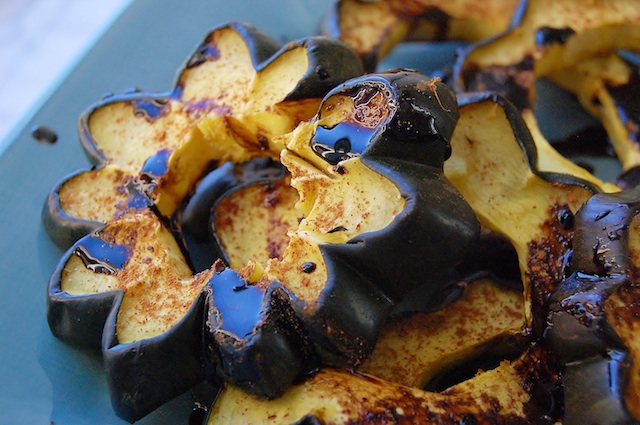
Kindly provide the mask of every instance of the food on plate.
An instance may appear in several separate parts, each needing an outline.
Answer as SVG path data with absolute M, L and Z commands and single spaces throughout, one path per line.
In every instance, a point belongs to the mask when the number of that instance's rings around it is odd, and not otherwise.
M 638 51 L 640 4 L 632 0 L 591 2 L 532 0 L 500 2 L 369 1 L 336 0 L 324 24 L 331 37 L 307 37 L 281 46 L 252 25 L 228 23 L 213 30 L 183 66 L 170 93 L 152 94 L 136 90 L 101 100 L 80 117 L 80 142 L 94 166 L 65 176 L 49 193 L 41 218 L 52 240 L 66 251 L 50 281 L 47 318 L 53 334 L 72 345 L 101 351 L 115 413 L 133 423 L 175 396 L 205 385 L 211 391 L 196 402 L 206 408 L 206 423 L 542 423 L 635 423 L 640 416 L 640 348 L 636 337 L 640 196 L 637 189 L 637 98 L 637 64 L 627 50 Z M 575 94 L 608 131 L 625 173 L 616 182 L 605 181 L 561 155 L 545 138 L 534 115 L 535 79 L 548 78 Z M 381 58 L 404 39 L 473 41 L 458 57 L 453 87 L 406 67 L 372 72 Z
M 307 37 L 281 46 L 257 28 L 245 24 L 229 23 L 213 30 L 185 63 L 170 93 L 154 94 L 134 91 L 117 96 L 109 96 L 91 107 L 80 117 L 79 130 L 82 146 L 95 168 L 71 176 L 52 191 L 43 211 L 45 227 L 51 237 L 60 246 L 66 248 L 80 232 L 67 229 L 81 228 L 93 230 L 124 210 L 151 203 L 164 217 L 171 218 L 195 184 L 210 167 L 213 162 L 244 161 L 256 156 L 269 156 L 277 158 L 278 152 L 270 148 L 271 139 L 292 130 L 300 121 L 311 118 L 316 111 L 320 100 L 328 90 L 349 78 L 361 75 L 362 67 L 358 58 L 352 51 L 336 40 L 320 37 Z M 82 196 L 73 196 L 76 190 L 67 186 L 91 184 L 92 199 Z
M 53 240 L 68 251 L 50 282 L 48 317 L 53 333 L 68 342 L 102 350 L 116 413 L 129 420 L 136 420 L 201 380 L 204 369 L 202 339 L 202 319 L 205 297 L 203 288 L 217 269 L 212 264 L 199 275 L 192 276 L 190 260 L 171 222 L 197 181 L 212 167 L 230 160 L 240 162 L 256 157 L 277 158 L 279 152 L 270 147 L 272 139 L 291 130 L 301 121 L 313 117 L 325 92 L 347 79 L 362 74 L 361 64 L 356 55 L 339 41 L 322 37 L 310 37 L 294 41 L 282 47 L 256 28 L 244 24 L 230 23 L 214 29 L 186 62 L 171 93 L 158 95 L 134 91 L 106 98 L 90 108 L 80 119 L 80 134 L 83 147 L 96 167 L 68 176 L 52 190 L 43 210 L 43 223 Z M 129 235 L 129 241 L 121 240 L 116 251 L 127 252 L 140 244 L 146 244 L 139 255 L 148 255 L 158 246 L 158 257 L 165 255 L 170 258 L 161 274 L 168 284 L 184 290 L 180 297 L 162 296 L 162 285 L 148 284 L 141 301 L 137 301 L 140 290 L 158 266 L 155 258 L 143 257 L 148 263 L 133 262 L 128 255 L 117 268 L 83 248 L 89 242 L 93 247 L 114 245 L 113 233 Z M 130 315 L 135 316 L 147 308 L 157 313 L 148 317 L 144 332 L 122 332 L 128 307 L 137 304 Z M 162 381 L 159 376 L 173 376 L 167 370 L 184 369 L 175 380 Z M 70 293 L 66 292 L 68 280 L 80 280 Z M 86 280 L 87 274 L 83 266 L 98 278 Z M 159 361 L 145 362 L 161 353 Z M 84 258 L 86 265 L 78 264 L 77 258 Z M 161 361 L 168 369 L 157 368 Z
M 443 163 L 451 153 L 449 142 L 458 117 L 456 97 L 446 85 L 413 71 L 398 70 L 351 79 L 331 90 L 320 103 L 316 116 L 299 124 L 291 133 L 270 137 L 262 148 L 226 145 L 227 127 L 216 125 L 220 117 L 205 116 L 184 130 L 192 134 L 175 150 L 164 148 L 143 163 L 141 172 L 151 189 L 126 191 L 126 199 L 109 196 L 97 200 L 116 199 L 115 213 L 104 225 L 78 240 L 67 252 L 50 284 L 48 317 L 54 334 L 71 343 L 100 344 L 116 413 L 133 421 L 202 380 L 222 379 L 251 394 L 274 398 L 316 366 L 357 367 L 369 356 L 389 312 L 409 292 L 423 285 L 426 304 L 450 288 L 448 281 L 437 278 L 465 256 L 481 230 L 475 214 L 443 173 Z M 160 204 L 167 189 L 162 183 L 173 163 L 187 168 L 194 154 L 186 147 L 198 137 L 197 146 L 211 143 L 218 154 L 209 160 L 235 164 L 231 169 L 247 171 L 247 179 L 232 179 L 222 171 L 223 186 L 212 184 L 218 198 L 208 193 L 212 215 L 211 235 L 222 255 L 207 268 L 193 275 L 179 232 L 183 222 L 180 210 L 164 209 Z M 78 199 L 96 174 L 104 170 L 111 191 L 121 173 L 111 165 L 118 159 L 109 159 L 106 165 L 90 170 L 88 179 L 67 180 L 66 197 Z M 259 176 L 271 175 L 266 152 L 278 152 L 287 174 L 265 180 Z M 97 140 L 109 140 L 108 151 L 121 152 L 112 139 L 106 117 L 99 120 Z M 264 237 L 262 252 L 255 257 L 244 248 Z M 88 332 L 82 326 L 85 316 L 91 316 L 94 323 Z M 112 117 L 117 131 L 123 126 L 120 113 Z M 131 105 L 108 102 L 106 111 Z M 85 137 L 93 137 L 90 125 Z M 85 206 L 76 211 L 93 212 Z M 281 249 L 272 249 L 276 239 Z
M 636 156 L 627 145 L 635 146 L 633 131 L 627 132 L 620 129 L 619 114 L 630 111 L 620 109 L 621 104 L 611 101 L 611 94 L 607 95 L 606 85 L 617 87 L 629 83 L 633 72 L 621 68 L 619 63 L 608 63 L 610 56 L 615 55 L 621 50 L 637 51 L 640 44 L 640 9 L 636 0 L 601 0 L 590 3 L 588 8 L 580 1 L 527 0 L 521 3 L 520 9 L 521 13 L 514 18 L 507 31 L 476 43 L 461 51 L 454 68 L 454 80 L 458 91 L 493 91 L 503 95 L 516 105 L 523 115 L 538 144 L 540 165 L 541 170 L 558 171 L 557 164 L 562 161 L 548 146 L 548 141 L 541 135 L 533 108 L 536 96 L 535 83 L 538 79 L 547 78 L 576 94 L 586 108 L 603 122 L 617 153 L 625 155 L 620 159 L 626 173 L 634 166 Z M 633 112 L 630 125 L 630 129 L 635 128 L 633 122 L 637 122 L 637 112 Z
M 556 289 L 548 300 L 549 310 L 543 337 L 563 366 L 563 382 L 565 397 L 565 417 L 571 419 L 571 423 L 636 423 L 640 408 L 637 397 L 640 393 L 640 376 L 638 372 L 639 346 L 633 330 L 637 325 L 637 288 L 633 275 L 638 263 L 638 234 L 640 219 L 640 191 L 636 188 L 613 194 L 597 194 L 586 201 L 575 216 L 575 229 L 571 262 L 566 271 L 567 277 Z
M 512 292 L 492 290 L 507 303 L 501 305 L 494 297 L 492 305 L 506 315 L 513 314 L 515 306 L 521 306 L 521 315 L 509 316 L 513 320 L 504 329 L 503 340 L 493 339 L 489 330 L 478 335 L 480 342 L 502 346 L 501 361 L 488 370 L 453 380 L 452 376 L 466 362 L 473 364 L 474 352 L 457 345 L 455 338 L 440 339 L 431 327 L 444 321 L 437 316 L 449 310 L 451 323 L 457 323 L 454 311 L 463 311 L 468 298 L 462 297 L 440 311 L 393 319 L 383 333 L 372 356 L 357 373 L 323 369 L 276 400 L 262 402 L 231 387 L 224 388 L 211 413 L 210 423 L 230 423 L 247 420 L 261 423 L 286 423 L 286 417 L 296 421 L 311 417 L 319 423 L 367 422 L 386 419 L 398 422 L 457 423 L 532 423 L 579 423 L 583 416 L 578 411 L 563 411 L 564 371 L 574 371 L 561 362 L 557 347 L 548 345 L 547 318 L 549 297 L 559 291 L 565 281 L 565 270 L 572 264 L 573 242 L 578 223 L 574 218 L 589 200 L 605 192 L 591 182 L 568 174 L 544 172 L 537 169 L 535 144 L 523 118 L 512 104 L 494 93 L 480 93 L 459 96 L 460 117 L 452 138 L 452 157 L 445 162 L 445 174 L 469 202 L 485 228 L 505 236 L 514 246 L 519 260 L 524 291 L 516 298 Z M 587 380 L 594 383 L 625 376 L 600 370 Z M 572 389 L 572 398 L 588 397 L 589 385 L 580 385 Z M 466 335 L 475 335 L 473 329 L 482 325 L 472 320 L 457 330 Z M 617 417 L 629 419 L 626 405 L 617 397 Z M 347 394 L 333 402 L 326 400 L 330 391 L 343 391 Z M 591 257 L 584 256 L 585 264 L 574 264 L 587 273 Z M 451 380 L 438 388 L 438 371 Z M 600 394 L 590 399 L 595 403 L 606 401 L 609 394 Z M 391 360 L 400 345 L 403 350 L 396 361 Z M 486 306 L 485 314 L 499 314 Z M 431 349 L 441 356 L 427 356 Z M 624 229 L 620 224 L 606 230 Z M 422 388 L 434 388 L 440 391 L 426 391 Z M 482 303 L 474 303 L 475 308 L 482 308 Z M 401 337 L 409 340 L 404 347 Z
M 200 294 L 215 270 L 193 275 L 180 247 L 171 232 L 154 213 L 148 209 L 123 214 L 103 227 L 79 239 L 65 254 L 51 280 L 49 289 L 47 318 L 53 334 L 71 345 L 101 350 L 115 411 L 127 420 L 135 420 L 197 384 L 202 378 L 201 315 L 199 311 L 204 299 Z
M 584 108 L 601 121 L 609 136 L 612 149 L 620 162 L 621 173 L 615 182 L 620 186 L 627 188 L 638 186 L 640 176 L 640 156 L 638 146 L 640 139 L 640 111 L 638 111 L 637 100 L 640 96 L 640 72 L 638 59 L 627 52 L 618 52 L 582 59 L 578 66 L 555 71 L 549 77 L 560 86 L 575 94 Z
M 413 0 L 409 1 L 393 0 L 341 0 L 334 2 L 323 23 L 323 33 L 343 41 L 355 50 L 362 59 L 365 67 L 369 71 L 374 71 L 378 63 L 399 43 L 405 40 L 430 40 L 434 41 L 455 40 L 478 41 L 498 33 L 506 29 L 518 4 L 518 0 L 491 0 L 480 2 L 465 0 L 439 1 L 435 0 Z

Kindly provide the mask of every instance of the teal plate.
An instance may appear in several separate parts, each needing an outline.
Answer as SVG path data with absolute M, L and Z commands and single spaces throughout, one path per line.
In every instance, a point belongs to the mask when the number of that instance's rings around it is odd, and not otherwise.
M 62 253 L 49 239 L 40 222 L 41 209 L 46 196 L 55 183 L 69 173 L 89 164 L 80 146 L 77 134 L 77 120 L 82 111 L 108 93 L 121 93 L 130 88 L 137 87 L 148 92 L 164 92 L 172 88 L 176 72 L 212 27 L 228 21 L 243 21 L 257 26 L 282 43 L 304 36 L 318 33 L 320 22 L 332 0 L 266 0 L 240 1 L 194 0 L 186 2 L 174 0 L 135 0 L 125 11 L 26 124 L 1 146 L 7 146 L 0 153 L 0 236 L 0 273 L 4 296 L 0 298 L 0 389 L 0 424 L 20 425 L 24 424 L 77 425 L 126 424 L 112 412 L 104 374 L 99 357 L 69 347 L 52 336 L 45 321 L 47 283 Z M 436 61 L 416 62 L 426 57 L 415 54 L 416 45 L 407 44 L 398 48 L 379 68 L 390 68 L 401 64 L 430 72 L 429 66 L 450 58 L 451 49 L 439 50 L 440 46 L 430 53 Z M 186 395 L 174 400 L 141 420 L 139 424 L 188 424 L 192 410 L 190 396 Z M 38 143 L 30 134 L 35 126 L 48 126 L 58 135 L 58 141 L 53 144 Z
M 134 86 L 153 93 L 171 90 L 177 70 L 212 28 L 227 21 L 243 21 L 257 26 L 282 43 L 318 32 L 320 20 L 330 4 L 330 0 L 299 1 L 293 0 L 226 1 L 208 0 L 135 0 L 69 74 L 29 121 L 0 146 L 6 146 L 0 157 L 0 215 L 0 275 L 4 295 L 0 299 L 0 389 L 0 425 L 77 425 L 126 424 L 112 412 L 104 373 L 99 358 L 68 346 L 51 336 L 45 319 L 47 286 L 50 276 L 62 254 L 50 241 L 40 222 L 41 207 L 49 191 L 57 181 L 70 172 L 90 165 L 80 146 L 77 134 L 77 120 L 82 111 L 108 93 L 120 93 Z M 139 424 L 187 424 L 193 407 L 188 396 L 182 396 L 141 420 Z M 47 126 L 57 134 L 59 140 L 53 144 L 38 143 L 30 134 L 33 126 Z

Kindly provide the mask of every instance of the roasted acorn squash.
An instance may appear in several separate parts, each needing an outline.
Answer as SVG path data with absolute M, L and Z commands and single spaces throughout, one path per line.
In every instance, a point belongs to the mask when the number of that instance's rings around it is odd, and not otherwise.
M 453 155 L 445 164 L 445 174 L 460 191 L 476 212 L 483 226 L 508 238 L 517 252 L 525 291 L 525 310 L 530 326 L 536 317 L 546 298 L 562 278 L 565 255 L 571 246 L 571 219 L 580 206 L 595 193 L 602 191 L 600 187 L 572 175 L 540 171 L 535 143 L 523 119 L 516 108 L 504 98 L 494 94 L 481 93 L 458 97 L 462 113 L 452 140 Z
M 519 8 L 521 13 L 513 19 L 508 30 L 503 33 L 471 45 L 462 51 L 455 66 L 455 83 L 459 91 L 492 91 L 502 94 L 517 106 L 525 118 L 538 144 L 540 169 L 559 172 L 570 166 L 566 160 L 549 147 L 549 143 L 542 135 L 532 108 L 535 102 L 535 80 L 547 77 L 561 83 L 566 82 L 565 88 L 573 90 L 578 88 L 572 78 L 561 78 L 562 74 L 576 70 L 579 75 L 587 61 L 601 59 L 621 49 L 638 51 L 640 44 L 640 8 L 635 0 L 599 0 L 586 5 L 582 1 L 524 0 Z M 598 79 L 606 78 L 608 69 L 597 66 Z M 572 173 L 583 178 L 590 178 L 588 173 L 576 168 Z M 595 115 L 603 120 L 605 114 L 615 114 L 615 107 Z M 607 129 L 615 140 L 611 120 L 605 119 Z M 609 191 L 620 190 L 612 185 L 605 188 Z M 608 104 L 603 108 L 609 108 L 613 106 Z
M 575 233 L 572 255 L 567 272 L 568 277 L 563 281 L 549 299 L 549 311 L 544 336 L 548 346 L 556 353 L 563 367 L 563 382 L 565 397 L 565 424 L 596 423 L 636 423 L 640 408 L 638 402 L 640 353 L 632 331 L 638 320 L 631 313 L 637 298 L 635 267 L 637 242 L 638 218 L 640 211 L 640 191 L 636 189 L 613 194 L 596 194 L 584 204 L 575 216 Z
M 306 39 L 281 48 L 254 28 L 231 23 L 213 31 L 185 65 L 172 92 L 160 96 L 135 92 L 103 100 L 83 116 L 80 127 L 84 147 L 96 166 L 65 178 L 51 193 L 42 214 L 46 229 L 61 247 L 70 246 L 50 282 L 47 317 L 53 333 L 73 345 L 101 347 L 114 406 L 120 416 L 133 421 L 204 380 L 223 388 L 209 415 L 208 423 L 533 423 L 636 422 L 640 414 L 640 350 L 635 337 L 639 196 L 634 190 L 606 196 L 620 187 L 605 183 L 560 156 L 542 136 L 532 112 L 534 79 L 548 76 L 594 104 L 593 112 L 618 134 L 624 117 L 611 111 L 621 88 L 634 83 L 633 64 L 619 60 L 617 48 L 637 49 L 639 8 L 630 1 L 599 1 L 583 13 L 566 14 L 577 2 L 523 1 L 507 32 L 474 45 L 462 54 L 457 71 L 459 88 L 505 92 L 454 96 L 441 82 L 405 69 L 365 76 L 334 86 L 363 71 L 355 55 L 341 43 L 322 38 Z M 506 12 L 486 24 L 461 2 L 435 6 L 428 2 L 397 3 L 341 0 L 332 12 L 344 37 L 371 67 L 404 37 L 476 39 L 506 25 Z M 486 280 L 451 281 L 462 261 L 483 247 L 479 227 L 513 246 L 520 270 L 524 294 Z M 499 365 L 470 377 L 440 379 L 493 345 L 510 348 Z M 397 314 L 403 302 L 419 293 L 426 312 Z M 632 143 L 618 144 L 621 159 L 633 165 Z M 78 195 L 88 189 L 98 192 L 96 207 Z M 511 9 L 516 4 L 491 2 L 485 8 Z M 634 134 L 633 120 L 624 131 L 627 142 Z M 372 18 L 372 25 L 355 31 L 356 24 Z M 605 409 L 583 409 L 583 401 Z M 140 146 L 123 143 L 135 137 Z M 612 64 L 602 74 L 600 63 Z M 237 65 L 238 74 L 224 70 Z M 501 313 L 500 322 L 487 318 Z
M 525 330 L 523 295 L 521 290 L 504 287 L 487 277 L 458 281 L 460 292 L 455 301 L 436 311 L 394 315 L 384 326 L 371 357 L 361 366 L 360 371 L 394 383 L 416 388 L 437 387 L 439 378 L 455 375 L 460 365 L 486 355 L 493 357 L 508 355 L 521 348 Z
M 256 285 L 265 285 L 272 281 L 281 282 L 290 292 L 315 352 L 325 364 L 357 366 L 368 357 L 389 311 L 407 293 L 419 286 L 425 285 L 425 304 L 443 290 L 436 278 L 448 268 L 459 262 L 477 236 L 479 228 L 475 215 L 442 174 L 442 162 L 450 154 L 448 141 L 457 117 L 455 99 L 446 86 L 414 72 L 397 71 L 389 74 L 377 74 L 349 81 L 333 90 L 325 97 L 316 119 L 302 124 L 289 135 L 283 136 L 281 160 L 291 174 L 291 185 L 300 193 L 296 206 L 303 220 L 275 218 L 276 222 L 295 222 L 296 226 L 288 230 L 288 244 L 281 253 L 259 266 L 265 270 Z M 251 226 L 243 241 L 237 240 L 241 233 L 221 233 L 223 225 L 239 228 L 243 216 L 236 213 L 237 202 L 232 202 L 231 214 L 221 216 L 221 210 L 216 209 L 214 217 L 215 235 L 229 255 L 229 264 L 237 264 L 246 257 L 252 241 L 265 225 Z M 251 220 L 274 220 L 271 215 L 257 216 L 253 213 Z M 418 249 L 413 242 L 417 240 L 432 240 Z M 283 192 L 274 192 L 276 199 L 287 199 Z M 225 199 L 217 202 L 217 208 L 226 205 Z M 245 247 L 228 251 L 229 246 Z M 445 216 L 455 210 L 455 217 Z
M 232 23 L 215 28 L 186 62 L 171 93 L 156 95 L 134 91 L 106 98 L 89 109 L 80 119 L 81 144 L 96 167 L 70 175 L 53 189 L 43 208 L 43 223 L 54 241 L 67 251 L 50 282 L 47 319 L 54 334 L 72 344 L 102 349 L 114 406 L 119 416 L 134 421 L 207 377 L 215 381 L 218 371 L 211 371 L 204 359 L 203 332 L 208 296 L 213 286 L 235 285 L 233 277 L 227 285 L 216 267 L 210 264 L 194 276 L 181 239 L 175 240 L 175 229 L 170 221 L 203 174 L 218 162 L 249 159 L 258 156 L 277 159 L 278 152 L 270 148 L 271 140 L 314 114 L 323 95 L 337 84 L 362 73 L 360 59 L 347 47 L 334 39 L 312 37 L 294 41 L 282 47 L 257 29 L 247 25 Z M 261 291 L 266 302 L 275 302 L 281 292 L 277 289 Z M 291 311 L 287 303 L 282 303 L 282 315 Z M 120 254 L 116 265 L 111 264 L 113 252 Z M 273 388 L 287 384 L 274 380 Z M 279 315 L 274 308 L 269 317 Z M 282 375 L 284 382 L 293 378 Z M 165 269 L 157 261 L 164 261 Z
M 221 116 L 207 116 L 191 123 L 170 121 L 172 126 L 192 135 L 174 150 L 164 148 L 143 163 L 141 174 L 151 189 L 130 190 L 126 178 L 122 195 L 122 169 L 110 163 L 128 162 L 123 168 L 134 169 L 135 158 L 118 147 L 121 111 L 133 107 L 127 101 L 108 102 L 91 113 L 87 136 L 104 142 L 104 150 L 123 157 L 70 179 L 62 192 L 72 195 L 97 175 L 109 182 L 104 198 L 118 203 L 106 211 L 107 224 L 74 244 L 64 257 L 50 284 L 49 321 L 54 334 L 72 343 L 81 339 L 83 318 L 98 308 L 101 314 L 93 317 L 88 342 L 101 345 L 115 409 L 123 417 L 133 421 L 204 379 L 215 382 L 220 378 L 255 395 L 271 397 L 279 395 L 296 379 L 319 364 L 358 366 L 369 356 L 389 312 L 409 291 L 424 285 L 427 303 L 437 304 L 444 289 L 437 277 L 464 257 L 480 232 L 474 212 L 443 175 L 442 163 L 450 154 L 449 140 L 458 117 L 456 98 L 446 85 L 411 71 L 399 71 L 354 79 L 330 91 L 321 104 L 317 116 L 282 138 L 269 134 L 264 145 L 244 145 L 240 141 L 254 140 L 246 133 L 232 145 L 225 143 L 228 126 L 220 126 Z M 186 145 L 202 147 L 224 130 L 208 161 L 234 161 L 243 170 L 255 167 L 268 175 L 249 173 L 243 178 L 224 177 L 205 198 L 214 202 L 205 209 L 212 212 L 212 240 L 218 244 L 219 261 L 194 276 L 180 239 L 174 241 L 172 232 L 184 228 L 183 210 L 163 209 L 159 196 L 167 192 L 179 199 L 174 190 L 164 191 L 162 180 L 173 166 L 187 167 L 192 157 Z M 291 177 L 260 168 L 255 157 L 268 161 L 276 151 Z M 244 249 L 257 237 L 267 239 L 256 258 Z M 172 114 L 168 110 L 143 121 L 151 127 Z M 164 351 L 161 369 L 144 360 Z M 239 230 L 243 217 L 256 223 Z M 175 375 L 182 366 L 183 374 L 167 381 L 163 377 Z M 182 97 L 190 85 L 178 85 Z M 241 206 L 252 214 L 235 214 Z M 431 239 L 432 243 L 416 245 L 415 241 Z M 115 130 L 108 127 L 111 118 L 116 119 Z M 253 214 L 256 204 L 265 214 Z M 196 60 L 187 70 L 203 65 Z M 274 220 L 284 224 L 273 231 Z M 79 213 L 91 210 L 78 204 Z M 281 248 L 272 250 L 274 239 Z
M 362 0 L 338 0 L 333 5 L 323 23 L 323 33 L 341 40 L 353 48 L 362 59 L 367 71 L 374 71 L 378 62 L 403 40 L 428 40 L 432 41 L 453 40 L 477 41 L 498 33 L 506 29 L 519 0 L 493 0 L 480 2 L 461 0 L 446 1 L 418 0 L 407 1 L 389 0 L 368 1 Z
M 211 411 L 209 423 L 293 423 L 360 423 L 390 421 L 397 423 L 553 423 L 561 419 L 564 400 L 562 369 L 557 353 L 546 347 L 542 332 L 546 326 L 547 299 L 563 283 L 565 266 L 569 262 L 574 232 L 574 215 L 589 198 L 603 190 L 590 182 L 568 174 L 542 172 L 537 167 L 535 144 L 522 117 L 512 103 L 490 92 L 459 97 L 460 117 L 452 138 L 452 156 L 444 163 L 445 174 L 475 209 L 483 226 L 509 238 L 518 254 L 524 286 L 525 301 L 519 296 L 504 305 L 504 313 L 515 320 L 508 326 L 513 350 L 522 350 L 519 355 L 511 353 L 497 367 L 460 382 L 437 393 L 420 389 L 438 371 L 473 356 L 463 349 L 461 353 L 454 337 L 438 340 L 438 333 L 427 327 L 448 311 L 452 321 L 465 310 L 460 307 L 470 299 L 461 298 L 440 312 L 394 320 L 384 330 L 372 357 L 362 367 L 360 373 L 325 368 L 273 401 L 258 400 L 226 385 Z M 410 343 L 398 357 L 400 363 L 415 363 L 415 368 L 390 360 L 408 335 Z M 441 357 L 416 352 L 412 347 L 428 347 L 432 344 Z M 521 307 L 519 314 L 512 309 Z M 476 321 L 468 327 L 479 326 Z M 461 331 L 474 332 L 466 327 Z M 496 302 L 491 308 L 500 308 Z
M 330 88 L 363 72 L 360 61 L 351 50 L 336 40 L 319 37 L 309 37 L 294 41 L 282 47 L 272 39 L 254 27 L 245 24 L 229 23 L 213 30 L 185 63 L 171 92 L 163 94 L 153 94 L 136 91 L 106 98 L 94 105 L 81 116 L 79 127 L 82 145 L 90 160 L 99 166 L 97 170 L 87 170 L 60 183 L 52 192 L 43 210 L 43 221 L 50 236 L 60 247 L 67 248 L 83 229 L 93 230 L 132 205 L 125 200 L 132 196 L 137 198 L 133 206 L 146 208 L 144 198 L 165 217 L 170 218 L 192 191 L 195 183 L 216 163 L 230 160 L 241 162 L 256 156 L 270 156 L 277 159 L 278 152 L 270 148 L 270 139 L 290 131 L 301 121 L 311 118 L 316 111 L 320 100 Z M 71 195 L 78 190 L 67 186 L 90 185 L 92 198 Z

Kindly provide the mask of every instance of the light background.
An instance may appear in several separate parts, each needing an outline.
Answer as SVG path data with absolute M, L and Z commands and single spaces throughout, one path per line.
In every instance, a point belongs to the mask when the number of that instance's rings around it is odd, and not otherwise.
M 0 152 L 3 148 L 3 142 L 8 143 L 14 131 L 23 126 L 29 118 L 48 97 L 57 85 L 114 20 L 132 0 L 0 0 Z

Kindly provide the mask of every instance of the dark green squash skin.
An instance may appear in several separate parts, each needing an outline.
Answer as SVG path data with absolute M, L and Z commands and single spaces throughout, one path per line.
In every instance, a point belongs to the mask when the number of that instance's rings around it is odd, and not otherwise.
M 303 325 L 290 304 L 290 295 L 279 283 L 274 281 L 266 288 L 249 284 L 236 271 L 221 267 L 205 288 L 206 300 L 204 340 L 206 352 L 206 369 L 213 372 L 225 381 L 259 397 L 273 398 L 280 395 L 309 368 L 310 355 L 309 346 L 303 331 Z M 241 325 L 224 323 L 242 315 L 256 318 L 255 322 L 250 320 Z M 245 335 L 237 333 L 238 327 L 245 328 Z M 224 299 L 220 304 L 216 301 Z
M 296 299 L 291 300 L 304 325 L 304 329 L 320 364 L 354 368 L 359 366 L 370 356 L 377 341 L 379 333 L 393 307 L 393 303 L 377 288 L 356 269 L 344 261 L 340 255 L 335 256 L 331 250 L 325 251 L 321 245 L 321 249 L 327 268 L 328 278 L 322 291 L 313 306 Z
M 49 282 L 47 297 L 47 321 L 53 335 L 71 345 L 95 351 L 100 350 L 104 326 L 112 310 L 119 305 L 124 295 L 123 291 L 114 291 L 82 296 L 73 296 L 68 294 L 61 289 L 61 275 L 65 265 L 70 257 L 75 254 L 73 245 L 64 253 Z
M 119 344 L 116 331 L 117 316 L 120 302 L 115 305 L 105 323 L 102 344 L 102 355 L 113 408 L 117 415 L 130 422 L 135 422 L 177 396 L 184 393 L 209 377 L 204 375 L 203 364 L 204 355 L 202 340 L 205 295 L 201 293 L 183 318 L 168 331 L 155 337 L 125 344 Z
M 591 422 L 597 416 L 602 424 L 638 423 L 638 419 L 631 416 L 625 408 L 623 391 L 629 364 L 627 349 L 608 322 L 604 307 L 606 299 L 622 286 L 628 283 L 631 268 L 628 241 L 631 220 L 640 212 L 640 189 L 631 189 L 613 194 L 598 194 L 589 199 L 575 215 L 575 232 L 572 258 L 567 278 L 549 300 L 549 313 L 543 337 L 547 344 L 556 354 L 565 368 L 565 415 L 563 423 L 570 425 Z M 605 418 L 595 410 L 584 406 L 595 406 L 608 412 Z
M 119 344 L 117 340 L 116 323 L 119 308 L 125 293 L 121 290 L 83 295 L 70 295 L 61 289 L 61 276 L 69 258 L 75 254 L 76 247 L 82 244 L 85 236 L 65 252 L 50 280 L 47 301 L 47 320 L 54 336 L 73 346 L 97 352 L 101 351 L 114 410 L 123 419 L 134 422 L 203 380 L 202 361 L 202 315 L 203 295 L 199 297 L 181 321 L 163 335 L 129 344 Z
M 298 82 L 295 88 L 286 96 L 285 101 L 292 101 L 302 99 L 323 97 L 329 91 L 346 80 L 363 74 L 364 70 L 360 59 L 353 50 L 340 41 L 330 37 L 315 36 L 317 37 L 306 37 L 284 46 L 280 51 L 273 56 L 272 60 L 276 59 L 278 55 L 299 46 L 304 47 L 308 53 L 309 66 L 306 73 Z M 271 61 L 267 61 L 259 69 L 265 69 Z
M 91 171 L 88 169 L 80 169 L 62 178 L 50 191 L 43 205 L 41 216 L 42 223 L 47 234 L 57 247 L 62 250 L 66 250 L 80 238 L 104 226 L 106 224 L 98 221 L 79 218 L 69 215 L 62 207 L 60 202 L 59 193 L 63 185 L 77 175 Z

